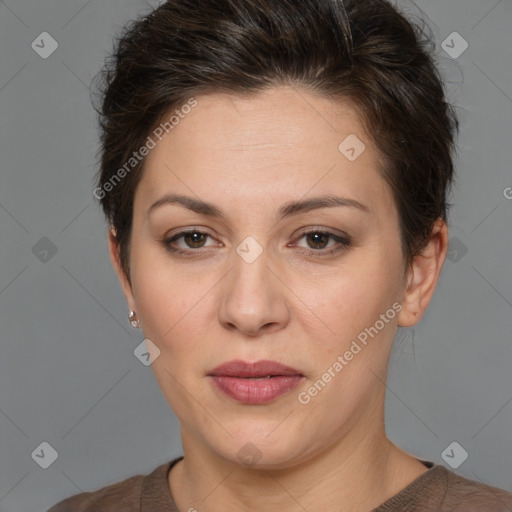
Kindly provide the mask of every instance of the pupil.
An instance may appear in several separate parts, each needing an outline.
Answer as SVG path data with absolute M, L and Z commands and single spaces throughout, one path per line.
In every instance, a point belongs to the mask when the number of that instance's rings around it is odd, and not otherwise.
M 192 239 L 192 244 L 196 244 L 201 242 L 201 237 L 203 237 L 203 234 L 197 232 L 193 232 L 186 235 L 190 238 L 188 239 Z
M 325 242 L 323 245 L 322 243 L 318 241 L 318 237 L 321 238 L 326 238 L 324 234 L 318 233 L 315 233 L 308 235 L 313 238 L 315 238 L 317 239 L 312 242 L 315 244 L 320 244 L 323 248 L 325 246 Z

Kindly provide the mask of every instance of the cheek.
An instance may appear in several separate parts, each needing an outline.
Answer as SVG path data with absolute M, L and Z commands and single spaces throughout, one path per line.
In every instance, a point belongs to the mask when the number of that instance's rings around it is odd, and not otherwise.
M 212 364 L 205 352 L 205 344 L 209 344 L 212 338 L 212 329 L 218 321 L 216 314 L 218 303 L 215 294 L 215 284 L 221 276 L 214 272 L 203 271 L 200 275 L 192 265 L 173 265 L 170 259 L 157 249 L 153 250 L 147 249 L 134 252 L 133 266 L 135 278 L 133 283 L 134 287 L 134 294 L 142 323 L 145 337 L 150 339 L 160 349 L 162 357 L 155 361 L 155 371 L 163 364 L 171 374 L 182 379 L 183 374 L 196 371 L 200 374 Z
M 400 268 L 397 261 L 389 258 L 382 257 L 382 252 L 372 251 L 366 254 L 360 253 L 354 261 L 342 266 L 320 285 L 317 280 L 309 289 L 309 298 L 305 301 L 315 305 L 311 309 L 320 316 L 329 329 L 329 337 L 332 341 L 329 356 L 340 350 L 340 345 L 346 346 L 362 332 L 373 325 L 396 302 L 399 295 L 399 284 Z M 386 331 L 393 326 L 393 322 L 386 323 Z
M 178 271 L 158 249 L 134 248 L 132 254 L 133 284 L 134 296 L 144 328 L 145 335 L 150 339 L 154 337 L 157 344 L 164 344 L 176 334 L 182 327 L 200 299 L 200 294 L 204 294 L 203 287 L 193 286 L 194 280 L 188 275 L 182 271 Z
M 351 340 L 364 329 L 372 325 L 396 300 L 400 258 L 400 247 L 374 243 L 356 249 L 336 266 L 320 271 L 288 273 L 289 288 L 297 292 L 290 297 L 288 289 L 283 289 L 283 300 L 288 300 L 293 304 L 292 311 L 311 343 L 315 340 L 330 340 L 333 347 Z M 144 327 L 144 334 L 163 350 L 173 350 L 175 355 L 183 349 L 185 357 L 193 357 L 200 348 L 201 340 L 207 341 L 218 322 L 217 313 L 218 306 L 223 297 L 218 297 L 219 287 L 214 286 L 223 275 L 214 269 L 185 264 L 173 264 L 172 259 L 154 243 L 134 243 L 131 256 L 132 262 L 134 294 L 139 314 Z

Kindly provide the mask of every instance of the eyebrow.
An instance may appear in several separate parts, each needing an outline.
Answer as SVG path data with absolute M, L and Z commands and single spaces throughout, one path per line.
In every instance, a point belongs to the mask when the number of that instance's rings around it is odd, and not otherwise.
M 281 221 L 285 218 L 307 212 L 317 209 L 343 206 L 356 208 L 362 211 L 366 212 L 370 211 L 368 207 L 358 201 L 353 199 L 330 195 L 326 195 L 302 200 L 286 202 L 279 209 L 277 216 L 277 221 Z M 227 216 L 216 206 L 202 200 L 178 194 L 166 194 L 151 205 L 145 214 L 148 216 L 156 209 L 165 205 L 180 205 L 194 212 L 202 215 L 216 218 L 225 221 Z

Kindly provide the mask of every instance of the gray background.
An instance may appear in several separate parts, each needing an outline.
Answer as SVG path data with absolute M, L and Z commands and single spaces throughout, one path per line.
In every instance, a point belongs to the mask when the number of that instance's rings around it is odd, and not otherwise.
M 0 265 L 1 358 L 0 365 L 0 511 L 4 512 L 41 512 L 68 495 L 95 489 L 139 473 L 146 473 L 181 453 L 178 423 L 159 390 L 151 370 L 134 357 L 133 350 L 142 340 L 141 331 L 129 328 L 125 301 L 108 258 L 105 223 L 92 195 L 97 146 L 95 115 L 90 104 L 88 85 L 101 66 L 112 39 L 126 21 L 152 6 L 143 0 L 8 0 L 0 3 L 0 100 L 1 104 Z M 390 439 L 412 454 L 447 465 L 441 454 L 455 440 L 470 454 L 457 473 L 512 491 L 512 399 L 511 358 L 512 274 L 510 270 L 512 239 L 512 175 L 511 171 L 512 97 L 512 3 L 508 0 L 404 0 L 399 3 L 408 13 L 426 18 L 436 35 L 440 68 L 448 81 L 449 100 L 457 105 L 461 123 L 457 164 L 458 179 L 452 198 L 450 254 L 432 304 L 417 328 L 400 331 L 392 356 L 388 385 L 386 417 Z M 467 50 L 455 59 L 448 56 L 441 43 L 455 30 L 470 44 Z M 51 56 L 43 60 L 30 46 L 46 30 L 60 45 Z M 45 470 L 30 455 L 45 441 L 58 452 L 58 458 Z M 447 40 L 457 51 L 461 42 Z M 44 254 L 53 244 L 58 252 Z

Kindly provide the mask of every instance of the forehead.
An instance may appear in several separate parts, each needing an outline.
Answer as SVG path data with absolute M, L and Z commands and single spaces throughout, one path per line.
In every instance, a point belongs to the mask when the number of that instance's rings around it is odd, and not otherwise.
M 337 157 L 337 142 L 351 133 L 357 133 L 362 140 L 367 137 L 356 110 L 347 101 L 336 101 L 299 89 L 288 86 L 280 86 L 249 96 L 239 96 L 230 94 L 212 93 L 197 97 L 197 105 L 172 131 L 174 141 L 168 140 L 169 144 L 177 146 L 185 142 L 188 146 L 202 150 L 206 147 L 219 150 L 252 151 L 271 153 L 276 147 L 286 151 L 287 159 L 302 149 L 320 149 Z
M 251 96 L 241 96 L 215 93 L 196 97 L 197 104 L 168 134 L 164 134 L 147 156 L 144 174 L 138 192 L 145 206 L 166 192 L 181 191 L 220 200 L 228 198 L 267 202 L 295 199 L 309 193 L 324 194 L 336 191 L 344 195 L 351 195 L 362 202 L 373 197 L 378 202 L 389 203 L 390 193 L 378 170 L 380 163 L 380 155 L 366 132 L 355 108 L 347 102 L 331 100 L 300 89 L 282 86 Z

